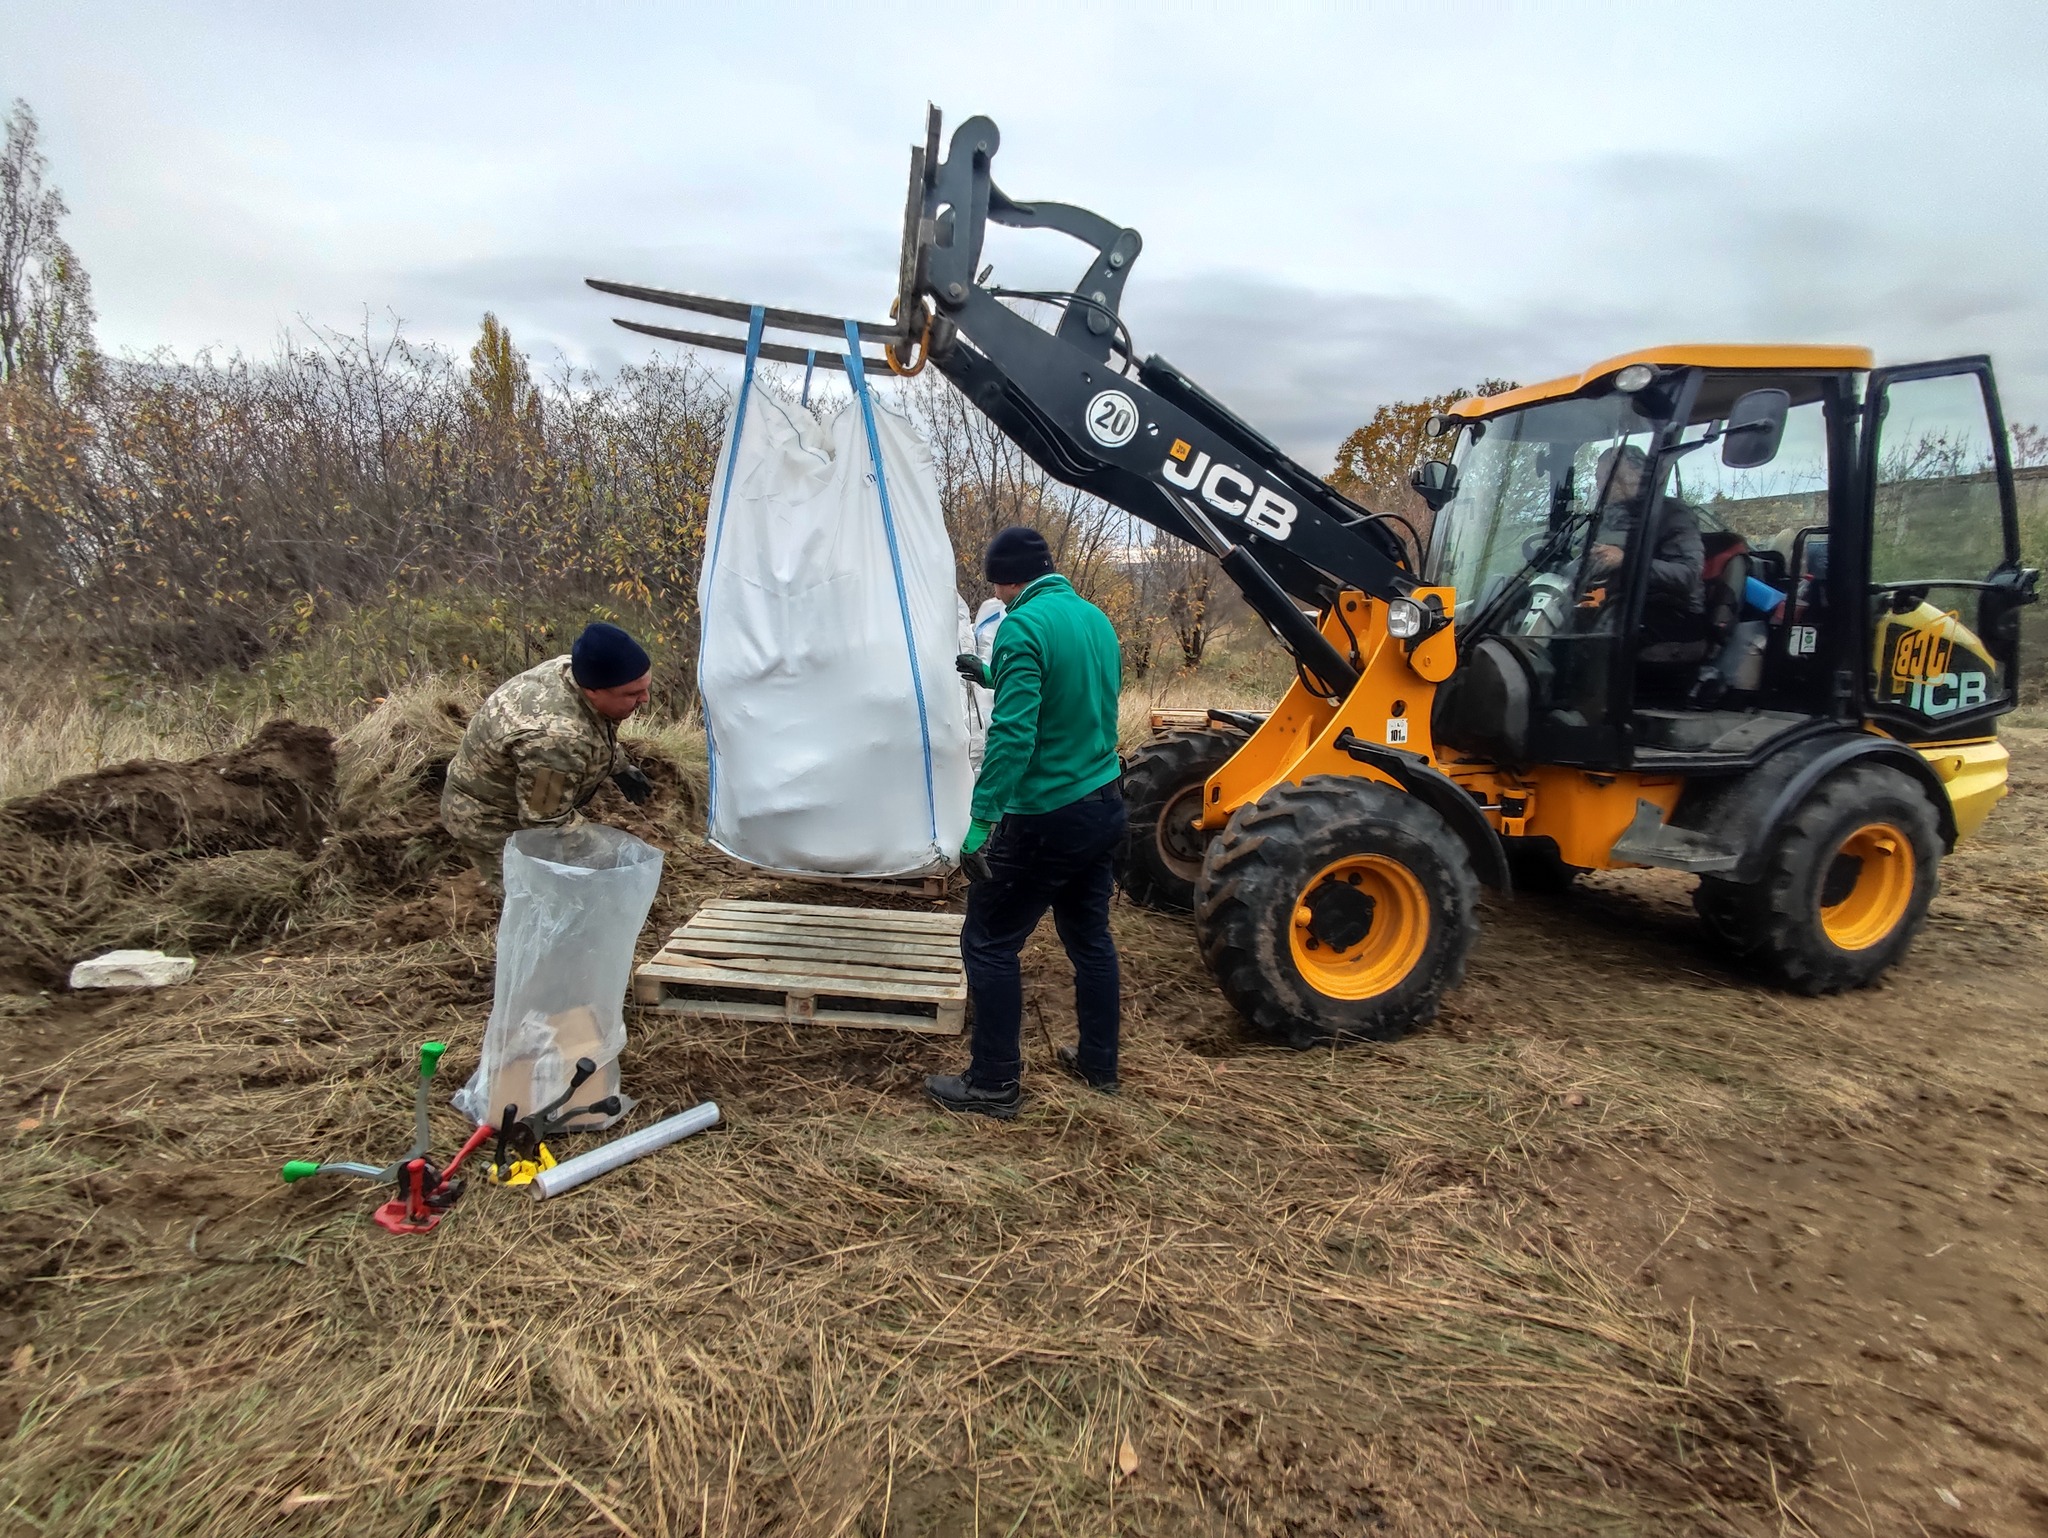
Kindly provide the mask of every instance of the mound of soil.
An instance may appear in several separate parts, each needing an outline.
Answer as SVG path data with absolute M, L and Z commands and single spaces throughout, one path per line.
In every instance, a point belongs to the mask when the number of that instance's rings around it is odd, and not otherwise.
M 260 848 L 288 848 L 311 860 L 334 820 L 336 763 L 333 735 L 324 729 L 281 719 L 270 723 L 248 742 L 232 750 L 181 763 L 142 759 L 65 781 L 41 793 L 11 802 L 1 812 L 18 827 L 49 840 L 117 843 L 145 852 L 170 851 L 193 855 L 218 855 Z
M 262 941 L 286 927 L 308 899 L 314 867 L 336 815 L 336 758 L 333 738 L 326 730 L 279 719 L 238 748 L 187 762 L 135 761 L 67 780 L 0 808 L 0 989 L 25 991 L 61 986 L 74 960 L 126 944 L 206 952 Z M 321 873 L 338 877 L 322 886 L 347 885 L 347 873 Z
M 324 729 L 278 719 L 235 750 L 183 762 L 137 761 L 67 780 L 0 808 L 0 993 L 61 988 L 74 961 L 117 946 L 136 945 L 205 954 L 270 943 L 337 923 L 355 925 L 354 938 L 370 946 L 412 943 L 488 921 L 489 904 L 463 884 L 466 870 L 439 819 L 439 792 L 471 706 L 458 696 L 420 693 L 381 705 L 338 742 Z M 668 848 L 678 827 L 701 826 L 705 771 L 638 741 L 633 755 L 657 787 L 653 802 L 634 807 L 611 785 L 604 786 L 589 811 L 596 818 Z

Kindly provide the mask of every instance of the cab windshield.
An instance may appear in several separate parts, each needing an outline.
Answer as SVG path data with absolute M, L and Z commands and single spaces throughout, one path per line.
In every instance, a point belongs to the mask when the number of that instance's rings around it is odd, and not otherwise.
M 1608 451 L 1633 447 L 1645 454 L 1664 419 L 1651 415 L 1643 395 L 1614 394 L 1595 399 L 1571 399 L 1540 404 L 1464 426 L 1453 458 L 1458 477 L 1455 495 L 1437 514 L 1433 531 L 1431 568 L 1434 582 L 1455 588 L 1460 632 L 1535 634 L 1556 624 L 1554 609 L 1574 603 L 1584 561 L 1602 532 L 1601 519 L 1608 507 L 1624 499 L 1600 480 L 1622 456 Z

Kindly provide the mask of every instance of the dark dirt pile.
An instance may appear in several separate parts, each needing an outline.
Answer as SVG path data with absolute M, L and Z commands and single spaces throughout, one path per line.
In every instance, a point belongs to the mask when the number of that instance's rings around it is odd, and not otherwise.
M 318 943 L 328 926 L 365 924 L 392 943 L 407 943 L 446 931 L 449 909 L 435 889 L 459 864 L 437 814 L 440 792 L 473 703 L 462 694 L 426 689 L 384 701 L 338 740 L 324 728 L 273 720 L 241 747 L 186 762 L 134 761 L 68 780 L 0 807 L 0 990 L 61 987 L 75 961 L 121 945 L 213 953 L 301 936 Z M 653 842 L 700 819 L 702 771 L 642 740 L 631 751 L 658 789 L 655 803 L 636 809 L 608 785 L 589 808 L 592 815 Z
M 266 937 L 288 924 L 309 891 L 308 875 L 334 819 L 336 799 L 336 745 L 327 730 L 276 720 L 239 748 L 188 762 L 136 761 L 71 779 L 0 808 L 0 985 L 28 989 L 59 986 L 76 960 L 120 945 L 217 950 Z
M 135 761 L 74 778 L 0 807 L 0 986 L 28 990 L 61 986 L 75 960 L 123 945 L 208 953 L 273 940 L 300 924 L 342 916 L 370 896 L 382 901 L 418 888 L 445 859 L 449 848 L 417 783 L 401 788 L 402 809 L 336 835 L 342 821 L 336 740 L 326 729 L 278 719 L 233 750 L 185 762 Z
M 43 792 L 11 802 L 0 811 L 15 827 L 48 839 L 115 843 L 140 851 L 173 851 L 193 855 L 218 855 L 247 849 L 286 848 L 312 859 L 333 823 L 336 797 L 336 759 L 333 735 L 322 728 L 276 719 L 240 748 L 180 763 L 141 759 L 61 782 Z

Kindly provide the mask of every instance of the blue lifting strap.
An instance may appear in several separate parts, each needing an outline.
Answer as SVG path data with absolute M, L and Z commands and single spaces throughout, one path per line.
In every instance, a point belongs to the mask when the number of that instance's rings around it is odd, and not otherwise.
M 845 324 L 848 347 L 847 369 L 863 418 L 895 584 L 913 686 L 919 712 L 929 836 L 935 847 L 937 843 L 935 789 L 929 722 L 906 586 L 872 404 L 862 361 L 857 323 L 849 319 Z

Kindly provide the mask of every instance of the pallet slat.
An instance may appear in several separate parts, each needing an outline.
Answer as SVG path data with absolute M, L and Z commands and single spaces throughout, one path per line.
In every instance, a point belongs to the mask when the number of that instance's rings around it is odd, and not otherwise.
M 651 962 L 642 967 L 639 974 L 667 982 L 712 986 L 780 988 L 796 991 L 890 998 L 951 1000 L 960 990 L 950 981 L 932 979 L 931 974 L 910 974 L 874 969 L 805 965 L 795 958 L 767 959 L 751 962 L 732 962 L 722 965 L 703 960 L 675 963 Z
M 927 946 L 934 944 L 948 945 L 957 943 L 959 929 L 920 930 L 891 926 L 866 926 L 839 923 L 809 924 L 785 922 L 779 915 L 747 915 L 711 914 L 692 920 L 691 934 L 695 935 L 716 932 L 738 933 L 751 937 L 767 935 L 808 937 L 827 942 L 854 943 L 895 942 Z
M 795 905 L 732 899 L 718 899 L 705 902 L 699 916 L 745 919 L 774 918 L 805 927 L 850 927 L 862 929 L 898 929 L 915 933 L 957 932 L 964 922 L 963 915 L 817 905 Z
M 693 922 L 692 934 L 709 928 L 742 929 L 779 934 L 827 937 L 900 939 L 926 943 L 955 941 L 960 931 L 958 924 L 941 928 L 927 928 L 898 924 L 868 924 L 838 920 L 812 922 L 774 913 L 758 914 L 710 913 Z
M 933 955 L 929 947 L 897 944 L 866 945 L 838 943 L 764 944 L 752 936 L 715 931 L 693 935 L 687 951 L 664 951 L 652 959 L 667 965 L 682 964 L 677 958 L 684 956 L 709 957 L 746 957 L 783 954 L 843 960 L 867 965 L 892 967 L 915 972 L 950 972 L 958 968 L 946 955 Z
M 635 1002 L 670 1013 L 959 1034 L 964 1027 L 966 987 L 958 949 L 961 916 L 721 899 L 706 902 L 635 975 Z
M 872 894 L 902 895 L 928 900 L 943 900 L 948 894 L 956 873 L 927 874 L 923 876 L 859 877 L 785 871 L 750 864 L 728 856 L 727 863 L 733 874 L 771 882 L 793 882 Z
M 810 1018 L 818 1022 L 836 1026 L 899 1030 L 936 1035 L 959 1035 L 963 1023 L 956 1019 L 904 1015 L 881 1011 L 850 1011 L 827 1008 L 816 1010 Z M 781 1022 L 788 1018 L 782 1006 L 731 1001 L 713 1007 L 686 1000 L 669 999 L 650 1006 L 663 1012 L 691 1015 L 715 1015 L 726 1018 L 753 1019 Z
M 785 943 L 812 941 L 829 944 L 892 944 L 931 949 L 948 949 L 958 947 L 958 930 L 918 932 L 894 928 L 864 929 L 852 926 L 810 926 L 784 923 L 772 916 L 742 920 L 715 916 L 701 924 L 692 923 L 691 936 L 727 935 L 745 939 L 775 938 Z

